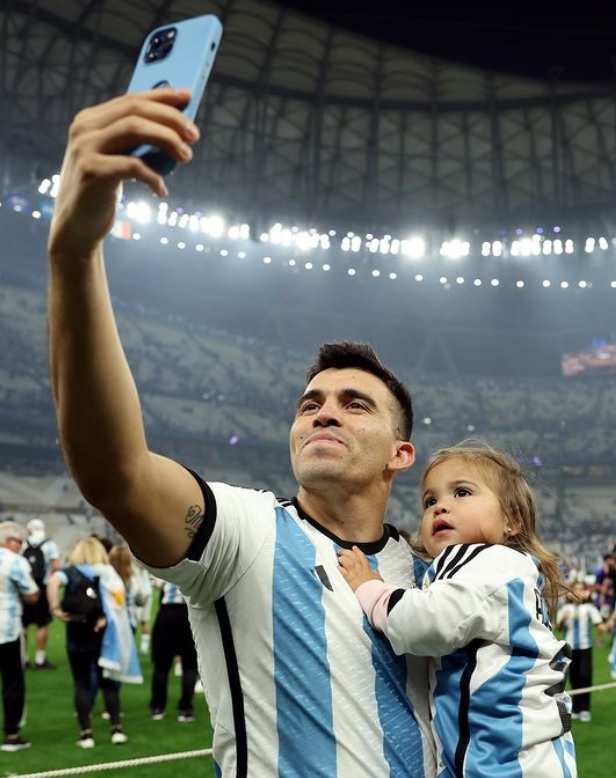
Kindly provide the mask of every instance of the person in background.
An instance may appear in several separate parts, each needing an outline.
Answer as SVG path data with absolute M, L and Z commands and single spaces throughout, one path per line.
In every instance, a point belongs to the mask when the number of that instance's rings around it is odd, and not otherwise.
M 125 592 L 125 604 L 131 629 L 135 632 L 135 624 L 132 617 L 132 610 L 131 606 L 132 596 L 131 587 L 132 559 L 132 555 L 127 545 L 122 543 L 117 543 L 110 546 L 108 550 L 109 561 L 123 583 Z M 104 710 L 101 715 L 104 720 L 110 720 L 110 711 Z M 118 694 L 120 694 L 120 684 L 117 680 L 118 690 Z
M 595 581 L 592 588 L 596 605 L 604 621 L 609 618 L 614 608 L 614 600 L 616 587 L 615 583 L 616 571 L 616 555 L 612 552 L 607 552 L 603 556 L 601 565 L 598 566 L 595 572 Z
M 30 605 L 25 602 L 23 612 L 24 635 L 27 648 L 28 628 L 32 625 L 36 625 L 35 642 L 35 654 L 34 663 L 27 662 L 26 666 L 44 670 L 53 670 L 57 667 L 47 659 L 48 632 L 50 623 L 52 619 L 47 598 L 46 587 L 50 574 L 59 569 L 60 554 L 56 543 L 51 538 L 47 537 L 44 520 L 37 518 L 33 518 L 27 523 L 28 537 L 22 548 L 22 553 L 30 563 L 34 579 L 40 591 L 40 595 L 36 603 Z
M 12 521 L 0 522 L 0 675 L 2 683 L 2 695 L 4 718 L 3 724 L 4 736 L 0 749 L 11 753 L 31 747 L 31 742 L 20 735 L 25 709 L 25 683 L 21 644 L 23 627 L 22 620 L 22 603 L 34 605 L 39 597 L 39 590 L 32 575 L 30 566 L 20 552 L 24 537 L 23 527 Z
M 143 654 L 148 654 L 150 650 L 151 626 L 151 618 L 153 599 L 153 588 L 151 574 L 133 557 L 132 564 L 132 572 L 130 586 L 131 595 L 129 606 L 131 613 L 131 620 L 139 637 L 139 651 Z
M 466 441 L 456 446 L 436 451 L 429 460 L 419 483 L 423 510 L 418 543 L 434 560 L 424 577 L 423 588 L 407 588 L 385 583 L 360 548 L 339 550 L 340 567 L 372 627 L 387 636 L 397 654 L 407 653 L 431 656 L 430 683 L 433 733 L 439 749 L 441 775 L 475 778 L 494 776 L 573 778 L 578 774 L 571 731 L 571 701 L 565 690 L 571 649 L 551 632 L 549 615 L 564 588 L 556 557 L 542 545 L 535 531 L 535 499 L 517 461 L 481 441 Z
M 597 627 L 604 622 L 598 609 L 590 600 L 590 593 L 582 581 L 573 583 L 571 591 L 566 593 L 566 603 L 559 608 L 556 620 L 557 627 L 565 630 L 565 639 L 572 649 L 572 655 L 570 669 L 570 683 L 573 690 L 592 687 L 593 673 L 593 627 Z M 584 693 L 572 695 L 572 718 L 585 722 L 591 721 L 591 692 Z
M 177 586 L 166 582 L 162 582 L 160 605 L 154 623 L 151 642 L 153 667 L 150 706 L 152 720 L 160 720 L 164 718 L 167 704 L 169 674 L 175 657 L 179 657 L 181 664 L 181 694 L 178 704 L 178 722 L 187 723 L 195 720 L 193 705 L 193 700 L 198 674 L 197 654 L 188 616 L 188 607 Z
M 332 778 L 359 775 L 403 775 L 407 778 L 432 778 L 436 772 L 434 743 L 429 728 L 426 657 L 396 657 L 388 643 L 366 631 L 363 617 L 339 570 L 336 550 L 356 544 L 373 553 L 385 580 L 410 587 L 424 564 L 384 519 L 394 479 L 413 465 L 412 404 L 408 389 L 381 361 L 369 344 L 324 343 L 307 372 L 307 383 L 293 410 L 289 441 L 291 463 L 297 483 L 296 493 L 279 499 L 274 492 L 208 481 L 182 464 L 149 448 L 138 391 L 122 346 L 106 278 L 103 243 L 114 222 L 122 181 L 137 180 L 162 197 L 168 192 L 163 178 L 138 158 L 121 152 L 144 142 L 163 147 L 175 160 L 187 162 L 200 132 L 179 109 L 191 98 L 188 90 L 165 87 L 122 96 L 79 112 L 71 125 L 49 235 L 48 326 L 51 382 L 62 449 L 69 469 L 85 499 L 111 523 L 153 575 L 176 584 L 187 601 L 212 725 L 215 772 L 226 775 Z
M 612 679 L 616 681 L 616 610 L 613 610 L 611 616 L 602 624 L 597 628 L 602 632 L 610 634 L 611 645 L 608 655 L 608 662 L 610 666 L 610 674 Z
M 110 563 L 106 550 L 96 537 L 86 537 L 77 542 L 68 559 L 68 565 L 51 575 L 48 585 L 48 595 L 52 613 L 66 624 L 66 647 L 74 685 L 74 704 L 80 729 L 76 745 L 85 749 L 93 748 L 95 744 L 91 720 L 92 701 L 94 696 L 93 674 L 104 697 L 105 709 L 109 714 L 112 744 L 123 744 L 128 740 L 120 721 L 119 681 L 127 680 L 140 682 L 140 672 L 135 672 L 129 644 L 126 648 L 126 629 L 132 639 L 132 634 L 126 613 L 124 629 L 120 630 L 122 609 L 126 612 L 125 595 L 122 581 Z M 91 580 L 93 590 L 100 592 L 100 608 L 84 621 L 61 608 L 60 589 L 69 590 L 78 583 L 81 574 Z M 111 641 L 113 650 L 108 649 Z

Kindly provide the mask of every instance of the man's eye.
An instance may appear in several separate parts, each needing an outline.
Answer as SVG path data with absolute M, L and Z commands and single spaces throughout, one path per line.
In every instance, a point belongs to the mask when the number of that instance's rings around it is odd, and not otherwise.
M 364 404 L 359 401 L 355 400 L 352 401 L 348 403 L 348 407 L 352 409 L 364 409 Z
M 309 401 L 304 403 L 300 406 L 300 411 L 301 413 L 308 412 L 312 411 L 318 408 L 318 406 L 316 402 L 313 401 Z

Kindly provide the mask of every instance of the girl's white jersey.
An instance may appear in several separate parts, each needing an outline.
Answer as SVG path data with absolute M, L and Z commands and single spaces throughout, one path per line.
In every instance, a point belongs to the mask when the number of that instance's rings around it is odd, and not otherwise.
M 201 677 L 214 728 L 213 745 L 217 774 L 230 778 L 238 776 L 300 778 L 432 778 L 435 774 L 435 749 L 429 726 L 427 659 L 396 656 L 388 642 L 368 625 L 357 599 L 339 571 L 337 551 L 343 543 L 314 522 L 291 501 L 281 501 L 270 493 L 216 483 L 202 484 L 208 512 L 198 532 L 188 557 L 170 569 L 151 569 L 156 576 L 177 583 L 186 598 L 199 657 Z M 386 525 L 382 541 L 361 546 L 387 581 L 406 587 L 421 579 L 427 565 L 416 559 L 394 528 Z
M 577 775 L 574 747 L 571 735 L 570 698 L 564 692 L 571 649 L 552 633 L 542 595 L 543 578 L 531 556 L 501 545 L 470 544 L 449 546 L 436 558 L 425 575 L 423 589 L 391 594 L 386 632 L 396 652 L 432 656 L 430 683 L 433 726 L 440 752 L 439 775 L 472 778 L 572 778 Z

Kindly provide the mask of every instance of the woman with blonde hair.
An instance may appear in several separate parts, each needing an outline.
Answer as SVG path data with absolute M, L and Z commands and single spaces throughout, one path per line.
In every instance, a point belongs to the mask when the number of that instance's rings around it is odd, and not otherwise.
M 124 584 L 111 565 L 107 551 L 97 538 L 90 536 L 78 541 L 69 555 L 69 564 L 53 574 L 48 583 L 48 595 L 51 612 L 66 624 L 66 648 L 74 684 L 74 703 L 81 731 L 76 744 L 82 748 L 92 748 L 95 744 L 91 721 L 91 712 L 94 689 L 94 678 L 103 695 L 111 726 L 111 743 L 124 744 L 128 738 L 122 730 L 120 719 L 119 688 L 118 680 L 126 680 L 117 661 L 117 652 L 110 651 L 109 643 L 117 644 L 118 622 L 117 610 L 123 608 L 126 612 Z M 60 601 L 61 588 L 65 594 Z

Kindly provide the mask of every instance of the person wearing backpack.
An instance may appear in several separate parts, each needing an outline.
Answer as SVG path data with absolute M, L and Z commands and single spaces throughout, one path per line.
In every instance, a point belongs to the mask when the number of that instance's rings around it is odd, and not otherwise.
M 32 571 L 32 575 L 41 593 L 36 604 L 24 605 L 22 620 L 27 654 L 27 645 L 28 627 L 32 625 L 36 626 L 34 663 L 27 661 L 26 666 L 39 670 L 51 670 L 56 669 L 56 665 L 47 660 L 48 626 L 52 619 L 46 593 L 46 587 L 50 574 L 56 571 L 60 565 L 59 561 L 60 555 L 56 543 L 46 535 L 45 523 L 39 518 L 33 518 L 27 523 L 28 537 L 22 548 L 21 554 L 28 560 Z
M 130 648 L 123 654 L 121 649 L 125 642 L 124 636 L 126 627 L 132 638 L 125 600 L 124 585 L 109 561 L 107 551 L 97 538 L 90 536 L 78 541 L 68 558 L 68 565 L 50 575 L 47 590 L 51 612 L 66 624 L 66 648 L 74 685 L 74 704 L 80 729 L 76 745 L 85 749 L 93 748 L 95 744 L 91 720 L 94 681 L 103 694 L 105 709 L 109 714 L 112 744 L 123 744 L 129 739 L 122 729 L 120 718 L 119 681 L 140 682 L 140 673 L 131 662 L 133 658 Z M 126 610 L 125 623 L 122 617 Z

